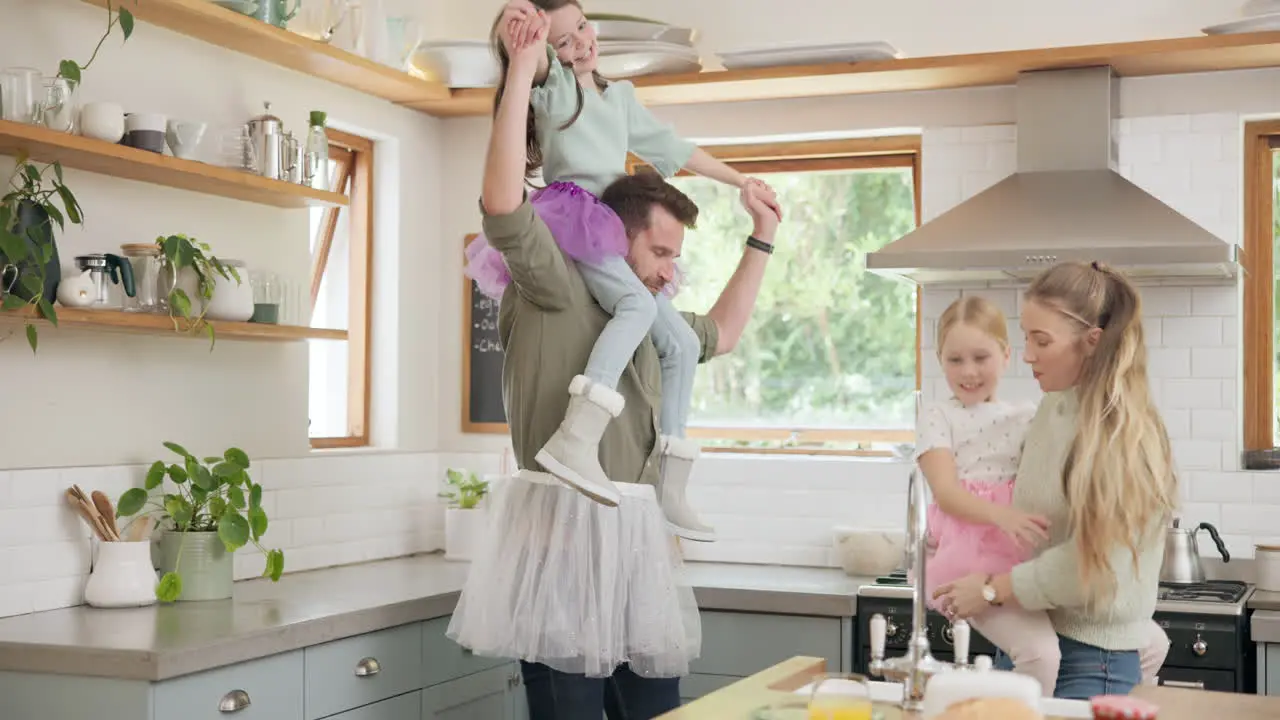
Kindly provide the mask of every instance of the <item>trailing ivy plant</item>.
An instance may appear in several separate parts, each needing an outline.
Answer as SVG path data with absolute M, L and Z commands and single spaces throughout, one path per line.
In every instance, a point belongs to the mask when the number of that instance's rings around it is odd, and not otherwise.
M 439 493 L 440 497 L 448 499 L 451 506 L 463 509 L 474 509 L 489 491 L 489 482 L 481 480 L 476 473 L 452 468 L 446 471 L 446 483 L 454 489 Z
M 216 288 L 217 276 L 240 284 L 242 280 L 236 268 L 226 265 L 213 255 L 210 246 L 206 243 L 182 234 L 158 237 L 156 242 L 160 247 L 172 271 L 173 285 L 168 294 L 170 316 L 174 319 L 175 329 L 179 329 L 178 318 L 185 319 L 189 331 L 203 330 L 210 339 L 210 351 L 216 341 L 214 327 L 204 320 L 208 305 Z M 198 306 L 177 281 L 183 269 L 190 269 L 197 279 Z M 193 316 L 194 307 L 199 307 L 199 312 Z
M 0 307 L 8 311 L 25 311 L 25 335 L 34 354 L 38 346 L 38 331 L 34 321 L 39 316 L 57 326 L 57 314 L 53 304 L 44 297 L 49 265 L 56 251 L 55 223 L 58 230 L 64 229 L 66 222 L 83 225 L 83 215 L 78 202 L 71 190 L 63 182 L 63 171 L 59 162 L 41 167 L 27 161 L 28 157 L 25 152 L 18 154 L 17 162 L 8 184 L 8 191 L 0 200 L 0 253 L 5 257 Z M 38 222 L 19 228 L 23 208 L 37 208 Z
M 111 34 L 113 29 L 118 25 L 123 36 L 123 41 L 127 41 L 132 35 L 135 24 L 135 19 L 131 12 L 123 7 L 113 8 L 111 0 L 107 0 L 105 8 L 107 12 L 107 26 L 105 31 L 94 48 L 89 60 L 82 65 L 73 60 L 63 59 L 59 64 L 58 77 L 66 79 L 71 86 L 78 86 L 82 78 L 82 73 L 92 65 L 104 43 Z M 132 2 L 136 6 L 138 0 Z
M 155 461 L 147 472 L 144 488 L 133 488 L 122 494 L 117 505 L 117 516 L 129 517 L 149 508 L 159 511 L 162 519 L 169 522 L 171 531 L 183 533 L 183 541 L 179 548 L 174 570 L 165 574 L 156 588 L 156 596 L 161 601 L 172 602 L 182 594 L 182 582 L 177 570 L 181 563 L 182 547 L 187 532 L 216 532 L 227 551 L 232 553 L 251 543 L 264 554 L 266 561 L 263 576 L 278 582 L 284 568 L 284 552 L 279 549 L 267 549 L 259 542 L 268 529 L 268 517 L 262 506 L 262 486 L 254 482 L 249 474 L 250 458 L 239 448 L 229 448 L 220 456 L 197 458 L 180 445 L 165 441 L 164 446 L 179 457 L 179 462 Z M 173 484 L 173 493 L 162 487 L 166 478 Z M 151 494 L 157 490 L 161 490 L 158 499 Z

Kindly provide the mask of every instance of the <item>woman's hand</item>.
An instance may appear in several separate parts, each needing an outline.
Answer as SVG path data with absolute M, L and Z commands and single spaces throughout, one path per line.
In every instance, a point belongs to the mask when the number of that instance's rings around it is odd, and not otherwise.
M 983 588 L 987 583 L 987 576 L 982 574 L 972 574 L 953 582 L 943 585 L 936 589 L 933 598 L 939 600 L 944 614 L 951 620 L 971 618 L 981 613 L 990 606 L 982 594 Z
M 992 520 L 995 525 L 1024 549 L 1029 550 L 1048 540 L 1048 534 L 1049 520 L 1043 516 L 1025 513 L 1010 506 L 999 506 L 994 512 Z

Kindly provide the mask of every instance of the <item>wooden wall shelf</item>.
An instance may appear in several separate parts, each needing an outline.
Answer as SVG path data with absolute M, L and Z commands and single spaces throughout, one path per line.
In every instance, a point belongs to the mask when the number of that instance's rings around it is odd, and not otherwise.
M 780 67 L 640 77 L 634 80 L 641 101 L 652 106 L 805 98 L 875 93 L 934 90 L 1014 84 L 1019 72 L 1111 65 L 1121 77 L 1130 77 L 1237 70 L 1280 66 L 1280 31 L 1067 47 L 851 63 Z M 491 114 L 493 91 L 481 89 L 455 89 L 447 101 L 434 98 L 403 103 L 436 116 L 474 116 Z
M 50 163 L 57 161 L 67 168 L 74 168 L 110 176 L 283 208 L 346 206 L 348 201 L 344 194 L 317 190 L 294 183 L 270 179 L 246 172 L 190 160 L 186 160 L 71 134 L 53 131 L 43 127 L 0 120 L 0 154 L 15 155 L 24 151 L 33 161 Z
M 208 339 L 202 330 L 190 333 L 175 329 L 174 322 L 167 314 L 130 313 L 116 310 L 91 310 L 58 306 L 57 310 L 58 328 L 79 328 L 103 331 L 185 338 Z M 211 321 L 217 341 L 236 340 L 287 342 L 312 339 L 347 340 L 346 330 L 325 329 L 260 323 Z M 0 320 L 10 325 L 19 323 L 30 314 L 17 311 L 0 311 Z M 47 333 L 52 327 L 41 319 L 41 324 Z M 178 328 L 188 327 L 182 320 Z
M 395 103 L 404 103 L 449 98 L 448 88 L 342 50 L 275 27 L 219 6 L 207 0 L 111 0 L 113 8 L 123 6 L 139 20 L 226 48 Z M 97 7 L 106 7 L 108 0 L 82 0 Z

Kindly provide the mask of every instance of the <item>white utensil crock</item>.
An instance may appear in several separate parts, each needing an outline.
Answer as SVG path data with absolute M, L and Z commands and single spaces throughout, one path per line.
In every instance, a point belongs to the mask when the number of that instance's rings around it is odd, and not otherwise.
M 156 603 L 155 591 L 158 580 L 152 562 L 150 540 L 133 542 L 125 541 L 103 542 L 98 543 L 97 559 L 85 587 L 85 602 L 91 606 L 102 608 L 119 608 L 148 606 Z

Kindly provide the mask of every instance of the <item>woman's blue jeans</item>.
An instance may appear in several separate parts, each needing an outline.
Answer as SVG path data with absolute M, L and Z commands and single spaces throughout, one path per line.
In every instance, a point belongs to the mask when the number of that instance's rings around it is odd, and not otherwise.
M 1086 700 L 1097 695 L 1126 695 L 1141 682 L 1142 678 L 1139 654 L 1137 650 L 1121 651 L 1109 651 L 1058 635 L 1062 661 L 1054 694 L 1056 698 Z M 1012 660 L 1002 651 L 998 651 L 993 664 L 998 669 L 1013 670 Z

